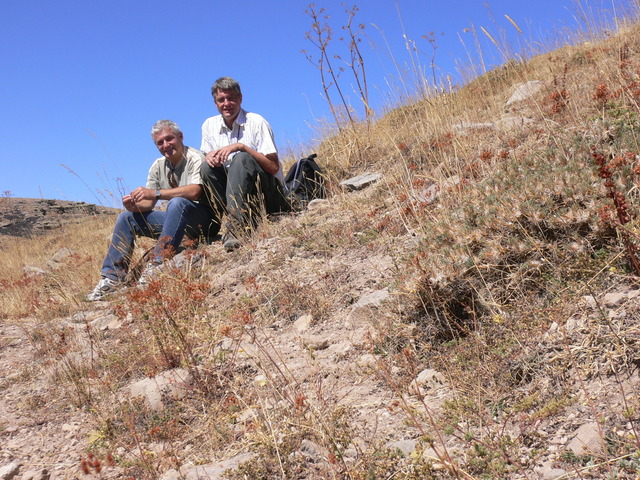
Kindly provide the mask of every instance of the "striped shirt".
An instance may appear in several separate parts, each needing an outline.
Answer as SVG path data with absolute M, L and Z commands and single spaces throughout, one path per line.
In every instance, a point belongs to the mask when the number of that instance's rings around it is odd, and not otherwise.
M 227 127 L 221 114 L 207 119 L 202 126 L 202 138 L 201 151 L 207 153 L 235 143 L 241 143 L 264 155 L 277 153 L 273 132 L 268 122 L 260 115 L 241 109 L 231 128 Z M 279 160 L 279 170 L 275 176 L 283 183 L 283 162 Z M 228 163 L 232 160 L 234 153 L 229 156 Z
M 201 165 L 204 160 L 204 156 L 203 152 L 193 148 L 185 146 L 185 154 L 178 164 L 174 168 L 170 160 L 165 157 L 160 157 L 154 162 L 149 170 L 146 187 L 152 189 L 166 189 L 171 188 L 169 178 L 170 171 L 173 171 L 179 187 L 195 184 L 202 185 L 200 170 Z

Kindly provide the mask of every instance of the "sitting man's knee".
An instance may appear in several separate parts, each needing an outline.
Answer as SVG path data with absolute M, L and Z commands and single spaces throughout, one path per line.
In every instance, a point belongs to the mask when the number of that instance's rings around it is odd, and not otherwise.
M 183 209 L 188 208 L 194 203 L 189 200 L 183 197 L 176 197 L 169 200 L 167 206 L 167 211 L 168 211 L 176 209 Z
M 230 170 L 235 170 L 240 169 L 245 170 L 250 169 L 254 169 L 259 166 L 259 163 L 249 154 L 245 152 L 237 152 L 234 156 L 232 161 L 229 167 Z
M 124 224 L 122 223 L 130 224 L 135 221 L 135 217 L 133 212 L 124 210 L 126 211 L 121 212 L 118 217 L 116 221 L 116 224 Z
M 208 178 L 214 174 L 214 167 L 212 167 L 206 162 L 202 162 L 200 169 L 201 177 L 204 179 Z

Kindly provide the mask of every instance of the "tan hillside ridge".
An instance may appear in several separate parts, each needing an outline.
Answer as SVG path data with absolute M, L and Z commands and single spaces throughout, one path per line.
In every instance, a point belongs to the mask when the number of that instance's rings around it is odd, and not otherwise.
M 163 272 L 146 290 L 131 289 L 96 306 L 81 300 L 95 283 L 112 224 L 95 218 L 86 226 L 4 245 L 0 268 L 0 468 L 19 468 L 18 475 L 44 478 L 43 467 L 55 478 L 214 478 L 227 467 L 226 478 L 331 479 L 468 479 L 637 478 L 640 468 L 638 355 L 640 286 L 629 257 L 637 253 L 640 98 L 640 27 L 633 25 L 603 40 L 562 48 L 524 62 L 511 62 L 476 79 L 459 90 L 397 108 L 369 126 L 361 124 L 325 139 L 316 153 L 329 178 L 329 198 L 304 211 L 264 223 L 245 246 L 228 255 L 218 242 L 191 250 L 182 268 Z M 382 179 L 359 191 L 345 191 L 339 182 L 364 171 L 382 173 Z M 73 251 L 54 270 L 43 267 L 62 246 Z M 20 270 L 27 264 L 45 270 L 29 277 Z M 526 84 L 523 99 L 509 103 L 510 97 Z

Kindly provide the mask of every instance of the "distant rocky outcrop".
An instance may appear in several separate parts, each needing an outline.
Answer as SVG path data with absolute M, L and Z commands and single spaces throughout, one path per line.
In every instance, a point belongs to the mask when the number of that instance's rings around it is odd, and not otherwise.
M 58 200 L 18 198 L 0 198 L 0 235 L 27 237 L 44 233 L 53 229 L 77 222 L 91 216 L 107 214 L 112 214 L 117 211 L 116 209 L 87 203 Z

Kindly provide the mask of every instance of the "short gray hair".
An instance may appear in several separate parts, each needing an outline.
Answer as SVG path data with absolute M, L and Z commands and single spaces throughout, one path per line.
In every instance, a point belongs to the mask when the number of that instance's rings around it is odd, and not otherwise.
M 242 95 L 239 83 L 231 77 L 219 77 L 214 83 L 211 88 L 211 94 L 215 99 L 215 94 L 217 90 L 231 90 L 235 91 L 238 95 Z
M 159 133 L 166 129 L 170 129 L 176 136 L 182 133 L 178 125 L 174 122 L 170 120 L 166 119 L 162 119 L 157 121 L 153 126 L 151 130 L 151 134 L 152 138 Z

